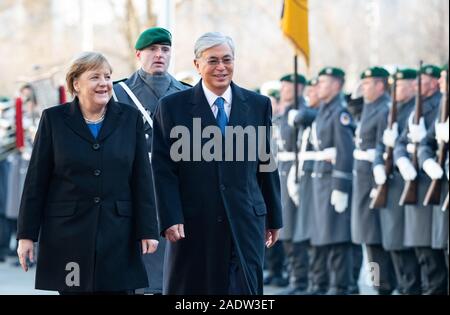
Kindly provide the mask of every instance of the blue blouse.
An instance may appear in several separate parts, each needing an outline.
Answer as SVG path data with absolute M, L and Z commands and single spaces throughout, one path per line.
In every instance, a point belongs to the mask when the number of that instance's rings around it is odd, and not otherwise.
M 98 123 L 87 123 L 87 125 L 89 128 L 91 132 L 95 139 L 96 138 L 97 138 L 102 126 L 103 121 L 102 121 Z

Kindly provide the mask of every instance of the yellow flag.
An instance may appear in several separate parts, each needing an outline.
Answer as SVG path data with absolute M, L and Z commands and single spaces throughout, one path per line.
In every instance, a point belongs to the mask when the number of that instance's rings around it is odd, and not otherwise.
M 284 34 L 286 36 L 291 40 L 297 50 L 303 54 L 306 60 L 307 65 L 309 65 L 310 50 L 309 43 L 308 16 L 308 0 L 284 0 L 282 17 L 281 22 L 281 27 Z

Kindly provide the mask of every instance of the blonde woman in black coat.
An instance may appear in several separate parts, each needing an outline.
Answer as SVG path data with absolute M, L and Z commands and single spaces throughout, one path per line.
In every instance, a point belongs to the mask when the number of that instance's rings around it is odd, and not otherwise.
M 66 77 L 68 89 L 75 97 L 72 102 L 47 109 L 43 112 L 24 186 L 18 222 L 18 256 L 23 269 L 27 271 L 27 259 L 34 260 L 33 243 L 39 241 L 39 256 L 36 273 L 36 289 L 55 290 L 62 294 L 93 293 L 125 293 L 147 286 L 147 277 L 140 255 L 154 252 L 157 248 L 158 233 L 156 211 L 151 196 L 152 192 L 148 185 L 150 177 L 149 157 L 147 153 L 142 119 L 138 111 L 129 106 L 114 102 L 112 95 L 111 67 L 105 57 L 98 53 L 89 52 L 83 54 L 74 60 Z

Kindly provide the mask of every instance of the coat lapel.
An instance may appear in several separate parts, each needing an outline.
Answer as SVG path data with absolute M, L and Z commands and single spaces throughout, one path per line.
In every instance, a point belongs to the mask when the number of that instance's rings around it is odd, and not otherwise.
M 75 98 L 75 100 L 67 105 L 65 112 L 65 122 L 74 132 L 87 141 L 91 143 L 95 143 L 103 140 L 109 136 L 116 128 L 122 111 L 121 107 L 111 98 L 111 99 L 107 105 L 107 110 L 103 124 L 97 139 L 94 138 L 92 134 L 84 120 L 79 106 L 78 98 Z
M 248 109 L 247 99 L 242 92 L 242 89 L 233 83 L 231 84 L 232 92 L 232 103 L 228 126 L 240 126 L 245 127 L 247 123 L 247 117 Z
M 65 122 L 74 132 L 87 141 L 93 143 L 95 142 L 95 140 L 84 120 L 79 106 L 78 98 L 76 98 L 70 103 L 66 105 L 65 112 Z
M 98 141 L 100 142 L 107 138 L 112 132 L 116 130 L 120 120 L 122 112 L 122 110 L 121 106 L 114 101 L 112 97 L 107 105 L 107 109 L 104 121 L 97 140 Z
M 203 127 L 215 125 L 217 126 L 217 122 L 205 96 L 202 86 L 202 80 L 192 89 L 192 96 L 190 102 L 193 106 L 191 110 L 191 113 L 194 118 L 201 118 L 201 123 Z

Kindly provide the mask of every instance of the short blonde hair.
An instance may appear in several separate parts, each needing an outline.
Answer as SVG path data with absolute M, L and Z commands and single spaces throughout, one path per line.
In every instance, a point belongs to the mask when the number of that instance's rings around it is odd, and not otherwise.
M 110 64 L 106 58 L 100 53 L 96 52 L 83 52 L 72 61 L 68 71 L 66 75 L 66 83 L 68 91 L 71 95 L 75 95 L 74 82 L 79 76 L 85 72 L 93 69 L 97 69 L 101 67 L 106 65 L 112 74 L 112 68 Z

